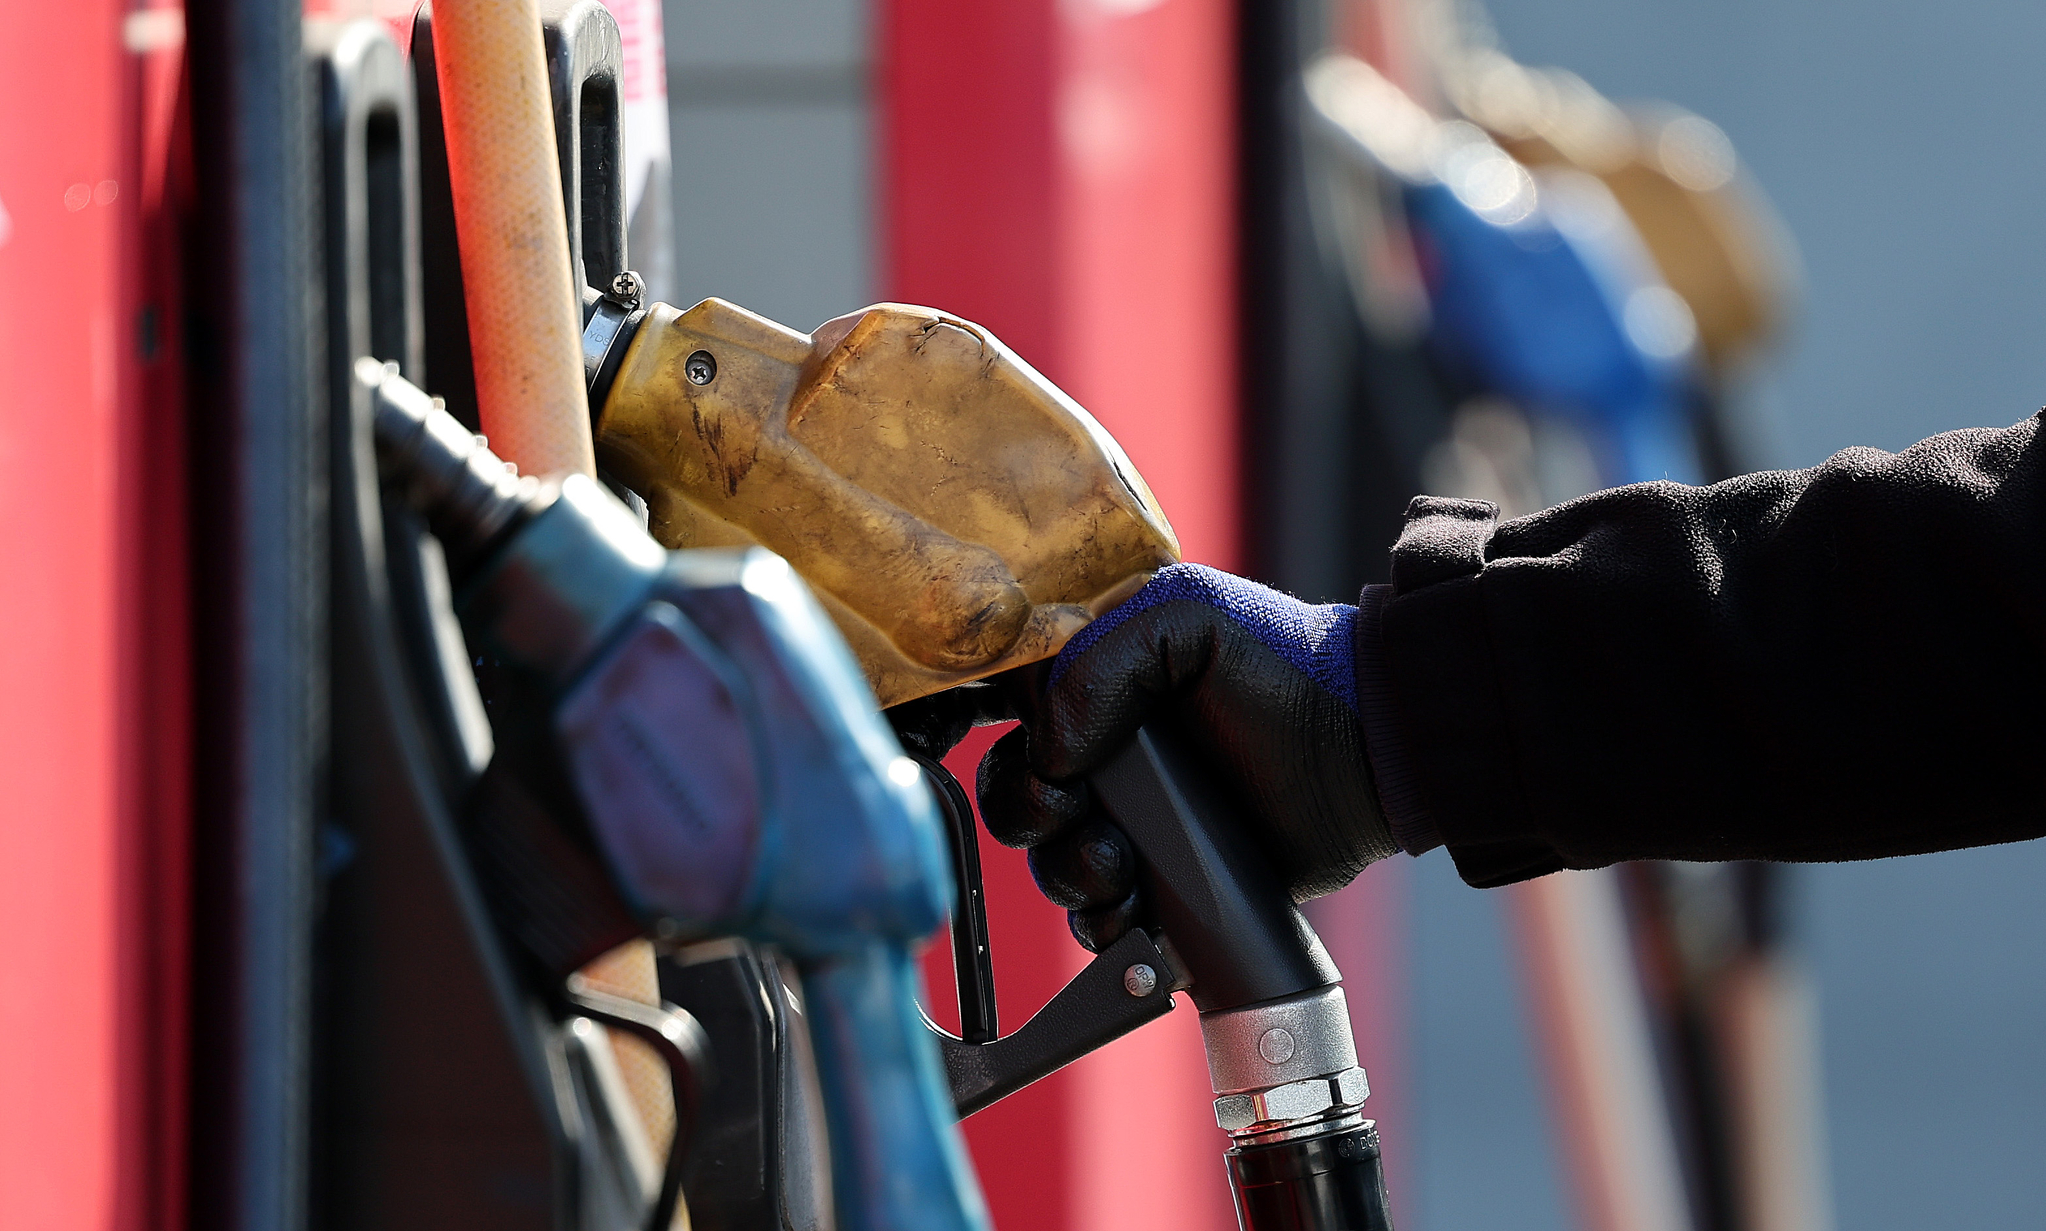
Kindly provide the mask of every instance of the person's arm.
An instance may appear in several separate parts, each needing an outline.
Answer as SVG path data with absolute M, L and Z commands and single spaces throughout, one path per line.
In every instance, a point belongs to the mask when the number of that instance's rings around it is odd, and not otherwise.
M 1385 816 L 1409 852 L 1446 844 L 1467 881 L 1481 886 L 1637 858 L 1847 860 L 2004 842 L 2046 832 L 2046 446 L 2038 417 L 2007 429 L 1947 432 L 1897 454 L 1851 448 L 1812 470 L 1755 474 L 1702 488 L 1655 482 L 1602 492 L 1532 516 L 1498 524 L 1485 504 L 1420 498 L 1393 553 L 1393 584 L 1362 596 L 1356 651 L 1362 723 Z

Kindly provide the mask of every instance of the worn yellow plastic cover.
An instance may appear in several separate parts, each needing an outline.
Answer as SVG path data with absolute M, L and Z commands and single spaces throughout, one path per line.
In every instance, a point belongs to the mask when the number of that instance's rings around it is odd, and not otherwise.
M 719 299 L 708 299 L 685 312 L 655 304 L 628 351 L 596 427 L 597 453 L 605 469 L 648 500 L 654 537 L 670 548 L 760 544 L 784 556 L 813 587 L 843 630 L 884 707 L 1053 655 L 1073 633 L 1179 557 L 1178 544 L 1157 502 L 1120 447 L 1087 412 L 980 327 L 931 309 L 886 303 L 831 321 L 808 337 Z

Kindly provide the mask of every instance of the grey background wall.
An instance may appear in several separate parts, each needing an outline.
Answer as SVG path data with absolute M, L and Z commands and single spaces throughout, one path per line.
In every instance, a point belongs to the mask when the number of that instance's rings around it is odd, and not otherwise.
M 1779 422 L 1770 461 L 1802 466 L 1852 442 L 1895 448 L 1949 426 L 2014 422 L 2046 400 L 2046 259 L 2038 202 L 2046 184 L 2046 98 L 2035 69 L 2046 44 L 2046 9 L 2018 0 L 1961 0 L 1941 6 L 1894 0 L 1499 0 L 1490 6 L 1507 43 L 1523 60 L 1569 66 L 1615 97 L 1662 97 L 1690 107 L 1718 122 L 1784 213 L 1804 254 L 1810 288 L 1806 309 L 1766 401 Z
M 1524 62 L 1568 66 L 1614 98 L 1666 98 L 1719 122 L 1781 210 L 1803 253 L 1808 291 L 1796 334 L 1754 392 L 1756 465 L 1806 465 L 1852 443 L 1896 448 L 1948 427 L 2010 424 L 2046 403 L 2046 88 L 2036 68 L 2046 50 L 2046 7 L 2017 0 L 1963 0 L 1943 5 L 1881 0 L 1489 0 L 1505 44 Z M 1797 927 L 1818 985 L 1837 1225 L 1844 1231 L 2046 1226 L 2046 1117 L 2046 843 L 1805 871 L 1797 878 Z M 1495 907 L 1458 884 L 1443 858 L 1430 856 L 1413 869 L 1419 1178 L 1412 1223 L 1425 1231 L 1540 1231 L 1567 1226 L 1557 1190 Z
M 711 295 L 727 298 L 802 331 L 877 298 L 872 235 L 868 6 L 865 0 L 667 0 L 664 6 L 678 248 L 676 300 L 684 306 Z

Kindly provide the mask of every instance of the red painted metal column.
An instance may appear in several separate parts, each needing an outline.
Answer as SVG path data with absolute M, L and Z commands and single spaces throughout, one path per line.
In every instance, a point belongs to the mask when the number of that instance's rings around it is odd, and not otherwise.
M 1189 559 L 1241 568 L 1236 353 L 1233 6 L 1224 0 L 889 0 L 881 6 L 882 247 L 889 296 L 944 308 L 985 324 L 1089 408 L 1124 445 L 1166 508 Z M 1195 1016 L 1188 1006 L 967 1122 L 967 1132 L 999 1226 L 1016 1231 L 1193 1231 L 1234 1226 Z M 1037 895 L 1020 855 L 983 843 L 1004 1024 L 1013 1029 L 1084 963 L 1058 911 Z M 955 754 L 954 767 L 967 772 L 987 741 L 982 737 Z
M 87 1231 L 180 1225 L 186 852 L 183 472 L 175 336 L 176 233 L 169 223 L 183 24 L 178 12 L 133 12 L 109 0 L 16 6 L 0 50 L 0 698 L 0 775 L 7 801 L 0 813 L 0 1226 Z

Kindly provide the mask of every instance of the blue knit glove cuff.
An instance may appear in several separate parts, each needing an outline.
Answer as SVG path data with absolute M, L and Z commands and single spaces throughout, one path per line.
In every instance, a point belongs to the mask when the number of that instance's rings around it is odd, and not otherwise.
M 1052 665 L 1051 680 L 1055 684 L 1072 662 L 1130 618 L 1168 603 L 1186 601 L 1201 603 L 1226 614 L 1297 671 L 1304 674 L 1355 712 L 1358 706 L 1354 656 L 1354 635 L 1358 609 L 1348 604 L 1309 605 L 1273 589 L 1203 565 L 1181 563 L 1164 568 L 1134 596 L 1085 627 L 1068 642 Z

